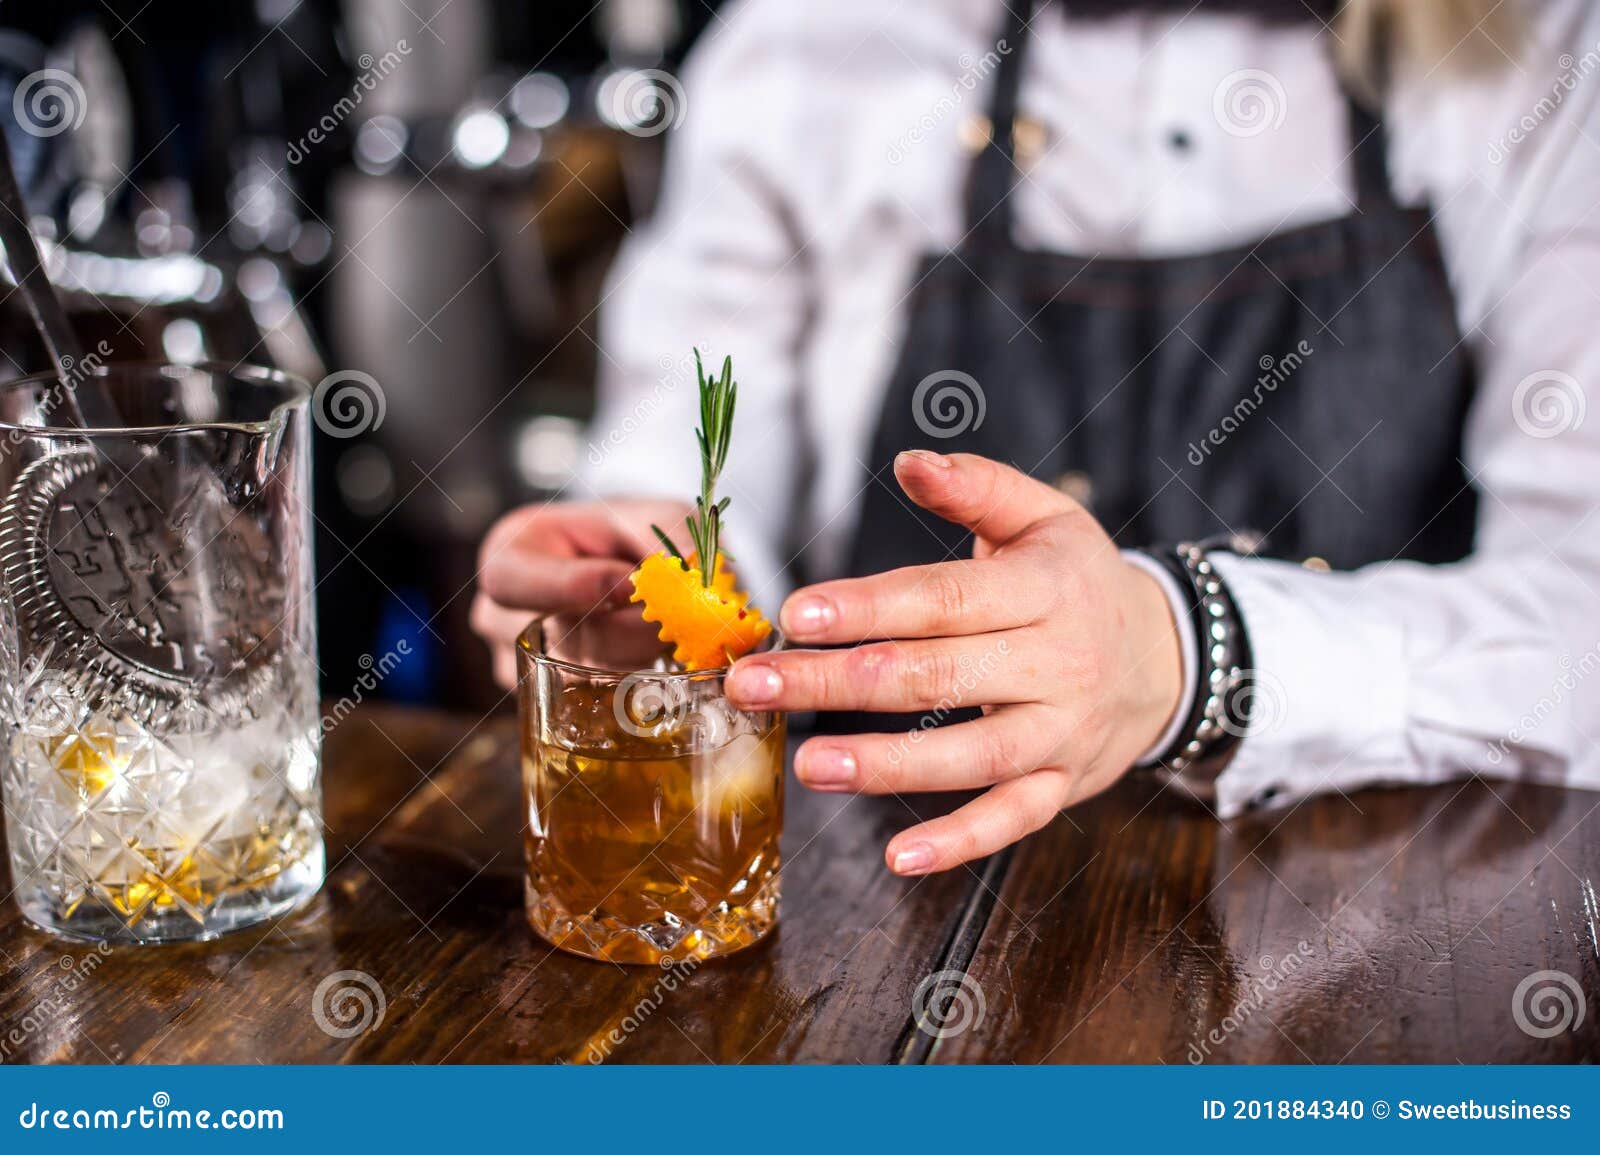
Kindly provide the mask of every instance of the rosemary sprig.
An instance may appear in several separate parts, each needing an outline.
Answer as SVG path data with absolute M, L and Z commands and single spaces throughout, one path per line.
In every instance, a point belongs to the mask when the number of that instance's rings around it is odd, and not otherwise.
M 716 501 L 715 488 L 728 455 L 738 387 L 732 376 L 731 357 L 725 357 L 719 378 L 706 378 L 699 351 L 695 350 L 700 405 L 701 423 L 696 433 L 702 463 L 702 492 L 696 499 L 696 512 L 687 518 L 689 533 L 700 562 L 702 584 L 709 587 L 714 576 L 722 519 L 731 499 L 726 497 Z M 671 555 L 687 566 L 686 558 L 660 526 L 651 525 L 652 529 Z
M 676 545 L 660 527 L 652 524 L 651 528 L 666 548 L 670 555 L 686 566 L 687 562 Z

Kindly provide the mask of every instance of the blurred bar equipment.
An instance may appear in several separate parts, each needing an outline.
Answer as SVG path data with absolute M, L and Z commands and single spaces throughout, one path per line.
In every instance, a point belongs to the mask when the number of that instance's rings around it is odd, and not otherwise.
M 713 4 L 676 0 L 554 0 L 535 6 L 496 0 L 255 0 L 231 6 L 143 6 L 141 0 L 65 0 L 64 4 L 0 11 L 0 73 L 13 89 L 36 73 L 61 74 L 62 122 L 26 125 L 1 108 L 51 278 L 63 292 L 86 347 L 105 360 L 259 362 L 341 389 L 358 379 L 371 398 L 349 421 L 316 406 L 317 553 L 324 692 L 337 698 L 402 638 L 415 656 L 388 676 L 379 694 L 483 707 L 509 702 L 490 684 L 480 648 L 467 627 L 478 538 L 492 518 L 513 504 L 559 493 L 580 461 L 595 372 L 595 314 L 604 274 L 628 227 L 649 212 L 675 113 L 671 75 L 691 39 L 716 18 Z M 0 380 L 43 369 L 43 353 L 15 300 L 0 305 Z
M 353 251 L 332 276 L 335 312 L 345 320 L 333 338 L 337 362 L 359 367 L 381 383 L 386 402 L 384 424 L 342 453 L 345 500 L 367 506 L 411 558 L 428 557 L 427 583 L 414 594 L 430 626 L 452 640 L 464 634 L 473 591 L 477 545 L 492 518 L 516 502 L 549 498 L 567 485 L 579 460 L 595 370 L 594 312 L 604 271 L 630 222 L 647 213 L 658 177 L 660 141 L 612 115 L 619 78 L 643 62 L 659 67 L 683 29 L 674 0 L 608 0 L 591 20 L 581 10 L 561 31 L 592 27 L 606 34 L 607 55 L 587 71 L 555 70 L 544 51 L 525 72 L 492 55 L 497 6 L 476 0 L 440 0 L 400 7 L 377 0 L 349 0 L 348 23 L 359 61 L 403 57 L 354 114 L 352 165 L 333 185 L 335 232 Z M 479 651 L 470 645 L 443 648 L 444 681 L 487 703 L 497 700 Z

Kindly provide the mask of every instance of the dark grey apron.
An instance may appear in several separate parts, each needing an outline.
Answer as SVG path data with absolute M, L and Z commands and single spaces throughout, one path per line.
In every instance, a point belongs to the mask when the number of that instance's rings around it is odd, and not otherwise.
M 1396 204 L 1387 175 L 1383 127 L 1352 101 L 1350 115 L 1359 207 L 1348 216 L 1277 233 L 1251 245 L 1176 259 L 1089 258 L 1020 248 L 1012 238 L 1013 125 L 1034 0 L 1012 0 L 1003 34 L 1013 49 L 1000 63 L 989 112 L 993 140 L 975 159 L 966 190 L 966 236 L 954 251 L 929 254 L 920 262 L 901 356 L 890 380 L 868 461 L 873 480 L 864 495 L 849 567 L 855 575 L 971 554 L 970 534 L 909 505 L 891 473 L 896 453 L 914 447 L 985 454 L 1074 493 L 1121 545 L 1166 544 L 1245 529 L 1266 535 L 1262 553 L 1296 560 L 1316 556 L 1340 571 L 1393 557 L 1440 563 L 1461 558 L 1472 544 L 1476 498 L 1461 465 L 1461 439 L 1474 382 L 1429 211 Z M 981 422 L 968 385 L 950 372 L 966 373 L 982 392 Z M 871 728 L 890 729 L 896 723 L 880 715 Z

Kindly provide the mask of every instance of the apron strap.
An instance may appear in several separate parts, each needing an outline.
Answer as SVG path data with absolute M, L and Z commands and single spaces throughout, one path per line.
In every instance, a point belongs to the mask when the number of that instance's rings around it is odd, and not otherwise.
M 1359 209 L 1388 206 L 1396 203 L 1388 170 L 1387 157 L 1387 134 L 1381 119 L 1354 97 L 1347 94 L 1349 131 L 1355 169 L 1355 189 Z
M 1010 194 L 1014 185 L 1015 123 L 1018 111 L 1018 95 L 1028 39 L 1028 28 L 1035 14 L 1037 0 L 1001 0 L 1006 13 L 997 43 L 1004 43 L 1009 50 L 1001 59 L 987 112 L 989 128 L 987 139 L 969 169 L 965 194 L 965 228 L 970 238 L 986 237 L 1005 245 L 1011 236 Z
M 1350 145 L 1356 165 L 1356 187 L 1358 208 L 1365 210 L 1369 206 L 1379 207 L 1396 204 L 1387 164 L 1388 138 L 1381 118 L 1348 92 L 1346 97 L 1349 107 Z M 1371 48 L 1375 87 L 1380 97 L 1389 91 L 1391 35 L 1388 17 L 1378 22 Z

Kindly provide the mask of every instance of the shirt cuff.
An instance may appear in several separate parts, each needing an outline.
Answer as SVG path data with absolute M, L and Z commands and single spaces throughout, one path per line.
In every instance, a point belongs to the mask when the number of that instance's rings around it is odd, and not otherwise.
M 1359 594 L 1326 575 L 1308 572 L 1293 563 L 1219 553 L 1208 555 L 1239 610 L 1248 636 L 1253 662 L 1249 726 L 1231 761 L 1215 781 L 1217 814 L 1228 818 L 1256 805 L 1283 805 L 1323 790 L 1350 788 L 1393 777 L 1394 767 L 1406 765 L 1407 666 L 1403 632 L 1392 623 L 1371 620 L 1360 613 Z
M 1124 560 L 1146 572 L 1156 579 L 1166 596 L 1180 644 L 1182 667 L 1182 688 L 1174 714 L 1151 748 L 1137 760 L 1136 765 L 1143 767 L 1154 765 L 1156 760 L 1177 738 L 1187 717 L 1198 687 L 1198 645 L 1190 624 L 1189 595 L 1166 568 L 1142 551 L 1125 549 L 1122 553 Z

